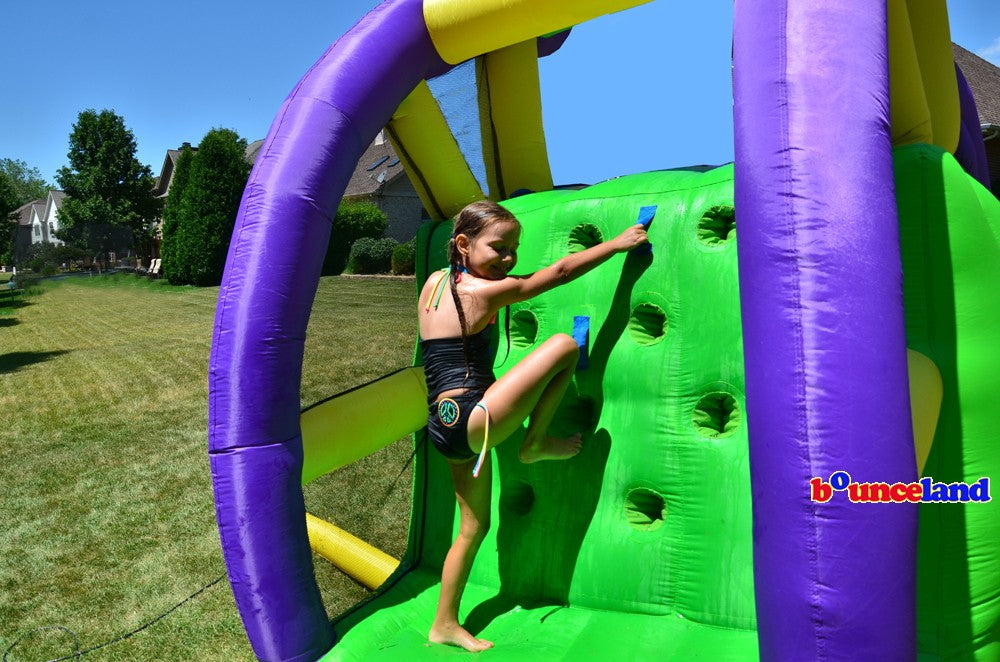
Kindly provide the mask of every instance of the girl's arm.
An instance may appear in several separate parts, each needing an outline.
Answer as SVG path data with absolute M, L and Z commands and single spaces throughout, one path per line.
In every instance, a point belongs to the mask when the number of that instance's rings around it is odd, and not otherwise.
M 617 237 L 582 251 L 565 256 L 547 267 L 529 275 L 508 277 L 497 283 L 495 292 L 491 292 L 500 307 L 528 299 L 575 279 L 596 267 L 618 253 L 626 252 L 649 241 L 644 226 L 637 224 L 630 227 Z

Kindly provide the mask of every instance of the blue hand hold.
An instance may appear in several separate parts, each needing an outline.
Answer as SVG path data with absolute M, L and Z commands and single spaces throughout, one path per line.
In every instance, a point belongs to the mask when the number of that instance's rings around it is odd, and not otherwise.
M 645 206 L 640 208 L 639 215 L 636 224 L 642 225 L 647 231 L 653 220 L 657 209 L 655 204 L 650 206 Z M 639 256 L 651 255 L 653 251 L 652 243 L 647 243 L 639 246 L 631 250 L 630 253 Z

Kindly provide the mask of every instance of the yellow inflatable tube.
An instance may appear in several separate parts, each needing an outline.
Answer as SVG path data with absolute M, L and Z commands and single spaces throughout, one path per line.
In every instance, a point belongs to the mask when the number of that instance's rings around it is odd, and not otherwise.
M 371 590 L 378 588 L 397 568 L 400 561 L 347 532 L 326 521 L 307 513 L 306 518 L 308 535 L 311 548 L 351 577 Z
M 386 128 L 391 142 L 419 196 L 424 207 L 432 218 L 440 220 L 454 216 L 467 204 L 485 197 L 466 161 L 425 81 L 421 83 L 407 96 L 394 113 Z
M 892 136 L 893 146 L 921 143 L 930 144 L 934 142 L 931 119 L 907 8 L 906 0 L 888 0 L 888 31 Z
M 477 79 L 479 83 L 479 107 L 484 158 L 491 198 L 497 201 L 508 198 L 519 189 L 525 188 L 535 191 L 546 191 L 552 189 L 553 185 L 542 124 L 542 115 L 537 50 L 537 42 L 532 39 L 487 54 L 477 59 Z
M 424 0 L 424 16 L 432 41 L 442 58 L 448 63 L 456 64 L 472 57 L 579 24 L 596 17 L 644 4 L 650 0 L 576 0 L 572 2 L 553 0 Z
M 951 44 L 947 7 L 944 0 L 907 0 L 908 16 L 928 107 L 930 112 L 934 144 L 952 153 L 956 151 L 959 141 L 961 117 L 957 81 Z
M 362 458 L 425 426 L 428 414 L 426 397 L 427 393 L 422 367 L 410 367 L 383 377 L 374 382 L 333 397 L 304 411 L 300 419 L 304 456 L 302 478 L 303 485 L 322 475 Z

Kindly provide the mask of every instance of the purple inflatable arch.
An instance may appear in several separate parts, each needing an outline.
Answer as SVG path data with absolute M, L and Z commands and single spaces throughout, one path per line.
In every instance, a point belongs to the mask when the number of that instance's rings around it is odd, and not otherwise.
M 808 479 L 845 469 L 858 480 L 909 482 L 916 479 L 908 403 L 901 274 L 890 144 L 885 6 L 856 0 L 820 5 L 809 0 L 770 0 L 735 5 L 736 204 L 740 218 L 739 248 L 754 508 L 755 574 L 762 659 L 912 659 L 915 655 L 915 587 L 916 505 L 858 508 L 828 502 L 819 513 L 808 500 Z M 209 449 L 218 523 L 230 582 L 254 652 L 262 659 L 306 662 L 321 657 L 335 643 L 313 576 L 301 488 L 302 448 L 299 421 L 299 388 L 305 333 L 333 218 L 354 164 L 396 107 L 420 80 L 448 70 L 428 38 L 420 0 L 386 0 L 326 52 L 286 99 L 268 135 L 245 192 L 233 236 L 218 303 L 209 376 Z
M 285 100 L 266 139 L 247 186 L 236 223 L 218 302 L 209 374 L 209 449 L 217 516 L 230 584 L 255 654 L 262 659 L 307 662 L 318 658 L 331 648 L 334 638 L 314 578 L 301 485 L 302 455 L 299 388 L 306 327 L 336 209 L 358 158 L 399 104 L 420 80 L 449 68 L 437 55 L 425 28 L 421 0 L 391 0 L 375 8 L 323 55 Z

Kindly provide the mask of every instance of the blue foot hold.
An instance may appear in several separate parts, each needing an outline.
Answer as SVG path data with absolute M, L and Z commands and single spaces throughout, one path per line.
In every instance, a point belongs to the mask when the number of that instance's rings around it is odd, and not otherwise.
M 575 316 L 573 327 L 572 336 L 580 349 L 580 353 L 577 366 L 577 370 L 582 370 L 587 369 L 589 362 L 588 350 L 589 338 L 590 320 L 589 316 Z

